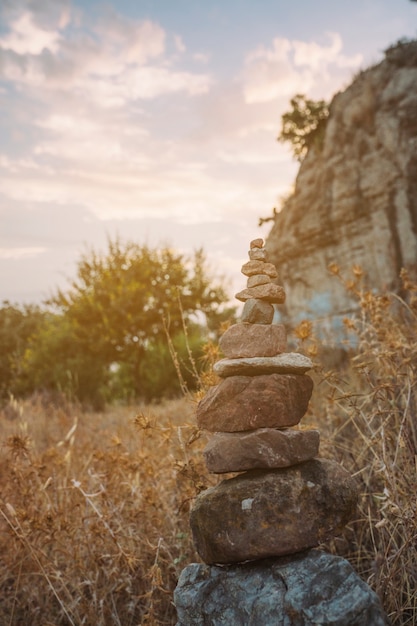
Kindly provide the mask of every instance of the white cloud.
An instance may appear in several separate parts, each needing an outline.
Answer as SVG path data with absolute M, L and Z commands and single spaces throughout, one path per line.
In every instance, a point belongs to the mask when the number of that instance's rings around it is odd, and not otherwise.
M 286 99 L 296 93 L 308 93 L 314 88 L 320 87 L 327 97 L 335 88 L 335 84 L 340 87 L 341 73 L 358 67 L 362 61 L 362 56 L 358 54 L 351 57 L 342 54 L 342 39 L 338 33 L 328 33 L 329 45 L 321 45 L 316 42 L 306 42 L 281 38 L 275 38 L 269 48 L 262 46 L 247 54 L 243 77 L 245 98 L 248 103 L 266 102 L 276 99 Z
M 27 54 L 40 54 L 45 48 L 55 52 L 58 48 L 60 36 L 58 32 L 44 30 L 35 24 L 31 13 L 24 13 L 11 24 L 11 30 L 9 34 L 0 39 L 0 46 L 5 49 L 22 55 Z
M 210 89 L 211 81 L 210 75 L 174 69 L 165 48 L 166 33 L 160 25 L 149 20 L 130 20 L 110 10 L 100 18 L 99 22 L 86 28 L 72 23 L 72 30 L 64 32 L 70 18 L 68 12 L 63 12 L 52 30 L 46 30 L 35 23 L 34 15 L 26 11 L 9 23 L 9 32 L 0 39 L 0 77 L 19 83 L 23 87 L 40 89 L 50 99 L 54 92 L 76 90 L 79 97 L 97 102 L 108 107 L 123 107 L 126 103 L 139 99 L 150 99 L 165 94 L 183 92 L 191 96 L 200 95 Z M 180 37 L 175 36 L 176 51 L 185 51 L 185 47 Z
M 181 36 L 177 35 L 175 35 L 174 38 L 174 44 L 176 49 L 179 53 L 183 53 L 186 51 L 186 47 Z
M 16 260 L 26 258 L 31 258 L 36 257 L 46 252 L 47 249 L 44 247 L 17 247 L 15 248 L 0 248 L 0 259 L 5 260 Z

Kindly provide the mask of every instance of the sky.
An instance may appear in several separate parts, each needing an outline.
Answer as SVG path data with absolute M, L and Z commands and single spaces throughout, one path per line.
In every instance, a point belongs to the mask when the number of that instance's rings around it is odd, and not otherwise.
M 231 294 L 245 286 L 240 267 L 246 261 L 250 239 L 267 236 L 272 222 L 259 226 L 259 218 L 269 217 L 291 191 L 299 167 L 287 146 L 275 140 L 291 97 L 298 93 L 326 101 L 348 86 L 357 72 L 382 60 L 384 49 L 402 37 L 417 38 L 417 3 L 409 0 L 297 0 L 109 0 L 0 0 L 0 302 L 7 300 L 14 304 L 40 303 L 59 288 L 67 288 L 82 255 L 91 250 L 106 252 L 109 237 L 155 247 L 167 245 L 188 256 L 202 246 L 213 274 L 224 277 Z

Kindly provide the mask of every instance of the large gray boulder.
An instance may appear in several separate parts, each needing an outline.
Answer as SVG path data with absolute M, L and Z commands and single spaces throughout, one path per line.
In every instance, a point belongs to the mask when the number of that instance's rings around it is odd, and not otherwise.
M 199 564 L 191 564 L 181 573 L 174 596 L 178 619 L 176 626 L 386 626 L 388 622 L 377 596 L 357 574 L 346 560 L 317 550 L 285 558 L 271 559 L 238 565 L 222 567 Z

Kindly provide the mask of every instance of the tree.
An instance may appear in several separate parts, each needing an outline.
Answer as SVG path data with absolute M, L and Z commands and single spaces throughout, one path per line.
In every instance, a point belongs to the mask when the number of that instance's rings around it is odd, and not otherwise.
M 153 390 L 160 395 L 161 387 L 155 380 L 167 374 L 167 331 L 177 344 L 181 345 L 180 337 L 187 326 L 192 330 L 194 346 L 196 330 L 202 343 L 204 329 L 218 325 L 224 315 L 224 305 L 228 299 L 224 287 L 209 276 L 203 251 L 198 249 L 191 260 L 169 248 L 154 249 L 131 242 L 123 243 L 118 239 L 108 241 L 108 250 L 104 255 L 91 250 L 84 254 L 78 264 L 76 276 L 67 291 L 59 290 L 48 304 L 54 308 L 54 313 L 30 347 L 25 359 L 26 371 L 32 372 L 37 383 L 68 390 L 82 400 L 90 400 L 96 405 L 110 393 L 115 394 L 123 388 L 122 395 L 151 397 Z M 51 378 L 52 358 L 57 359 L 55 372 Z M 171 377 L 175 376 L 175 369 L 170 364 Z M 45 372 L 42 363 L 49 363 Z M 168 386 L 172 393 L 172 380 Z
M 316 101 L 307 99 L 305 95 L 298 94 L 290 100 L 292 110 L 282 115 L 282 127 L 278 140 L 282 142 L 289 142 L 292 147 L 293 154 L 298 161 L 302 161 L 306 155 L 311 146 L 315 145 L 319 146 L 324 137 L 324 131 L 329 113 L 329 105 L 323 100 Z
M 0 343 L 1 347 L 0 356 L 0 400 L 8 397 L 17 392 L 17 380 L 20 374 L 21 361 L 31 337 L 37 332 L 44 318 L 44 314 L 38 306 L 32 305 L 22 305 L 24 306 L 12 305 L 9 301 L 4 301 L 0 311 Z

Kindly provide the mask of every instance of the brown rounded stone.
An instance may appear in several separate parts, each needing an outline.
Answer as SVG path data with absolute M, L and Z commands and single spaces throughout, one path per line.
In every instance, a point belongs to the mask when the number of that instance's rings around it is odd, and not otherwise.
M 265 248 L 252 248 L 248 253 L 250 261 L 251 260 L 257 260 L 261 261 L 266 262 L 267 258 L 267 252 Z
M 247 276 L 251 276 L 257 274 L 266 274 L 272 278 L 276 278 L 278 274 L 275 266 L 271 263 L 266 263 L 262 261 L 250 260 L 242 266 L 241 270 L 243 274 Z
M 313 388 L 313 381 L 308 375 L 275 374 L 254 376 L 230 376 L 214 387 L 210 388 L 208 392 L 198 405 L 196 415 L 199 428 L 208 430 L 212 432 L 232 432 L 250 430 L 261 428 L 282 428 L 297 425 L 306 412 Z
M 256 238 L 250 242 L 250 247 L 251 249 L 256 248 L 261 248 L 264 246 L 264 242 L 263 238 Z
M 316 457 L 318 453 L 320 437 L 318 430 L 302 430 L 288 429 L 282 430 L 266 428 L 251 431 L 228 433 L 214 433 L 203 452 L 208 470 L 212 473 L 220 473 L 237 472 L 255 469 L 277 468 L 291 466 Z
M 338 534 L 354 514 L 357 502 L 357 491 L 355 483 L 349 473 L 335 462 L 323 459 L 314 459 L 292 467 L 267 471 L 255 470 L 223 481 L 218 485 L 200 494 L 196 499 L 191 512 L 190 523 L 196 548 L 202 560 L 209 564 L 224 564 L 291 554 L 316 546 Z
M 271 283 L 273 281 L 272 280 L 269 276 L 261 274 L 257 274 L 252 276 L 248 277 L 247 283 L 247 287 L 249 288 L 265 284 Z
M 268 356 L 274 356 L 285 351 L 287 346 L 287 340 L 285 326 L 281 324 L 267 325 L 256 325 L 248 323 L 239 323 L 229 327 L 221 337 L 219 341 L 219 345 L 225 356 L 230 358 L 245 357 Z
M 264 301 L 254 299 L 250 299 L 245 302 L 241 316 L 241 321 L 250 323 L 251 324 L 271 324 L 274 314 L 274 308 L 272 304 Z
M 244 302 L 249 299 L 255 299 L 264 300 L 271 303 L 281 304 L 285 302 L 285 291 L 282 286 L 271 283 L 245 289 L 235 295 L 237 299 Z

